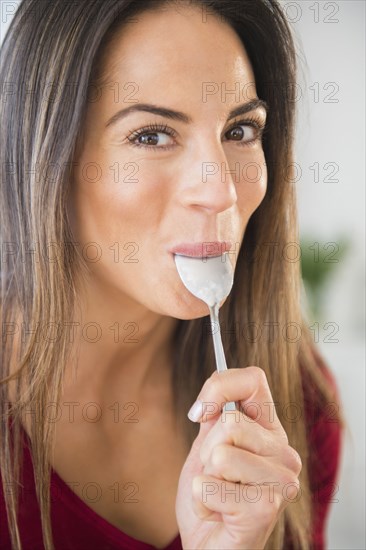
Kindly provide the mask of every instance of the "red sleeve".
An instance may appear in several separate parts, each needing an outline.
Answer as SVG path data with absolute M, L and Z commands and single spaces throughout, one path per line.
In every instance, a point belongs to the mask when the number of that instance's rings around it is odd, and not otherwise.
M 340 407 L 339 397 L 335 381 L 329 370 L 319 355 L 315 352 L 316 359 L 332 390 L 335 399 L 320 406 L 310 402 L 307 407 L 308 417 L 309 466 L 309 473 L 310 489 L 312 494 L 313 516 L 312 546 L 313 550 L 323 550 L 326 546 L 325 534 L 328 516 L 332 503 L 337 502 L 337 493 L 338 489 L 337 478 L 340 459 L 342 428 L 338 416 Z

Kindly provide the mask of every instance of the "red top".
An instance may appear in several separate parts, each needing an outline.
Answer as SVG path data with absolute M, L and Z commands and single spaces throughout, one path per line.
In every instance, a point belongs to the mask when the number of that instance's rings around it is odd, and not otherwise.
M 51 517 L 55 550 L 151 550 L 155 547 L 127 535 L 100 516 L 75 494 L 52 468 L 51 473 Z M 321 410 L 317 409 L 311 396 L 313 389 L 309 388 L 306 394 L 306 403 L 311 462 L 309 466 L 311 490 L 313 494 L 314 516 L 313 539 L 313 550 L 323 550 L 325 546 L 324 535 L 326 519 L 330 503 L 336 501 L 336 477 L 339 463 L 341 429 L 338 421 L 334 421 L 334 413 L 337 403 L 329 403 Z M 23 490 L 20 492 L 19 527 L 24 550 L 44 550 L 41 533 L 40 513 L 36 497 L 31 456 L 28 446 L 29 440 L 24 430 L 24 443 Z M 12 550 L 6 517 L 4 497 L 0 482 L 0 550 Z M 182 550 L 181 540 L 179 534 L 164 550 Z M 335 388 L 335 383 L 327 370 L 326 376 Z M 289 539 L 285 546 L 286 550 L 290 550 L 291 546 Z M 318 357 L 321 366 L 322 360 Z

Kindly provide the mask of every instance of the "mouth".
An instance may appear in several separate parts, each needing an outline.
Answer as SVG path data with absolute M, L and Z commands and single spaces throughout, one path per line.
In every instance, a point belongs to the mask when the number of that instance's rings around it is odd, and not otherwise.
M 221 256 L 232 248 L 232 243 L 227 241 L 204 241 L 206 242 L 192 243 L 180 243 L 177 245 L 172 247 L 169 251 L 173 254 L 196 258 L 216 257 Z

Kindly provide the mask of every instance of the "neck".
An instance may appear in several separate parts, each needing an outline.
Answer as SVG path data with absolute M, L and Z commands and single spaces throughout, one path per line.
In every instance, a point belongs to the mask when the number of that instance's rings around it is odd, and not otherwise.
M 74 340 L 69 364 L 66 370 L 65 385 L 78 391 L 78 395 L 83 395 L 85 399 L 94 399 L 100 402 L 112 402 L 113 396 L 119 396 L 120 401 L 122 395 L 130 401 L 149 398 L 155 399 L 159 396 L 165 398 L 169 397 L 172 366 L 172 339 L 178 320 L 170 317 L 159 315 L 118 292 L 108 288 L 108 292 L 94 289 L 90 284 L 85 295 L 80 297 L 79 304 L 74 316 Z

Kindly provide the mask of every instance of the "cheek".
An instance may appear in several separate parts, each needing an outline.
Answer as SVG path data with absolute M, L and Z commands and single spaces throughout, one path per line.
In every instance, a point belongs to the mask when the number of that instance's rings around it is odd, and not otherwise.
M 168 199 L 164 193 L 164 189 L 169 189 L 157 172 L 146 168 L 143 162 L 124 162 L 120 157 L 110 156 L 102 161 L 90 163 L 86 158 L 76 172 L 70 200 L 70 209 L 76 222 L 78 236 L 83 242 L 96 238 L 115 242 L 116 236 L 120 240 L 122 235 L 138 237 L 148 226 L 152 227 L 162 218 Z M 98 165 L 97 171 L 93 165 Z
M 262 150 L 246 160 L 247 161 L 240 161 L 240 181 L 236 188 L 238 200 L 238 209 L 248 217 L 256 210 L 263 200 L 265 196 L 267 188 L 267 169 L 263 152 Z

